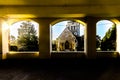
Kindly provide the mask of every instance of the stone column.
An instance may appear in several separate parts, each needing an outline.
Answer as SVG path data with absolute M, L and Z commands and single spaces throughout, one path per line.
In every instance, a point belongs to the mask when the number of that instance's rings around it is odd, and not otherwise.
M 2 58 L 2 21 L 0 17 L 0 61 Z
M 86 20 L 87 27 L 86 28 L 86 32 L 85 39 L 86 41 L 85 46 L 86 50 L 85 50 L 87 58 L 94 59 L 96 58 L 96 23 L 97 21 L 95 17 L 92 17 L 88 16 L 88 18 L 87 16 L 85 20 Z
M 38 19 L 38 21 L 36 22 L 38 22 L 40 26 L 39 27 L 39 33 L 40 31 L 39 36 L 39 55 L 40 59 L 46 59 L 50 58 L 50 21 L 51 23 L 50 19 L 44 18 L 42 19 Z
M 116 37 L 116 41 L 117 45 L 116 46 L 116 50 L 119 54 L 120 57 L 120 18 L 118 18 L 115 20 L 114 21 L 116 25 L 116 35 L 117 33 Z

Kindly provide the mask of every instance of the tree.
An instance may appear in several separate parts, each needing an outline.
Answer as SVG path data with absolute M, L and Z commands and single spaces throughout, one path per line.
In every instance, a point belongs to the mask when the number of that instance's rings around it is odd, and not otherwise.
M 101 39 L 99 35 L 96 35 L 96 46 L 97 50 L 100 50 Z
M 80 36 L 81 37 L 76 36 L 77 42 L 77 48 L 76 46 L 77 51 L 84 51 L 84 35 Z
M 84 51 L 84 35 L 83 35 L 79 37 L 76 36 L 77 42 L 77 48 L 76 46 L 77 51 Z M 99 48 L 100 48 L 100 43 L 101 41 L 100 36 L 96 35 L 96 47 Z
M 117 49 L 116 48 L 116 26 L 114 24 L 106 33 L 101 42 L 101 50 L 104 51 L 109 51 Z
M 17 51 L 18 50 L 16 40 L 15 36 L 11 35 L 10 36 L 9 50 L 12 51 Z
M 15 36 L 11 35 L 10 36 L 10 45 L 12 45 L 16 46 L 16 40 Z
M 20 29 L 19 27 L 18 32 L 19 34 L 17 42 L 18 44 L 18 50 L 21 51 L 38 51 L 38 37 L 35 35 L 37 34 L 34 26 L 31 22 L 27 21 L 28 22 L 24 22 L 20 25 Z

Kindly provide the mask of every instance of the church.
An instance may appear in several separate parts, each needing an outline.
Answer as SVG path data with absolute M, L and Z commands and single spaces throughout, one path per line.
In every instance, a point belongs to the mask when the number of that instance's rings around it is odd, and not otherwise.
M 59 36 L 56 41 L 56 46 L 57 44 L 56 48 L 57 46 L 57 51 L 76 51 L 76 48 L 78 44 L 78 41 L 76 37 L 80 37 L 80 24 L 77 22 L 71 21 L 70 20 L 67 24 L 65 29 L 64 30 Z

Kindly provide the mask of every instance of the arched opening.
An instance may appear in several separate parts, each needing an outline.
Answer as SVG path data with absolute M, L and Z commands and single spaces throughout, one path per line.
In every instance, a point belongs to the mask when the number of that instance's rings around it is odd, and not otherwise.
M 39 51 L 39 24 L 33 21 L 29 21 L 25 20 L 24 21 L 20 21 L 16 22 L 10 26 L 9 35 L 9 51 L 11 52 L 12 51 L 16 51 L 20 52 L 25 51 Z
M 97 25 L 96 36 L 96 50 L 99 51 L 116 51 L 116 44 L 117 46 L 116 39 L 117 37 L 116 32 L 116 24 L 109 20 L 101 20 L 97 22 L 96 27 Z
M 50 42 L 51 40 L 50 44 L 51 43 L 50 45 L 51 49 L 50 48 L 51 52 L 73 52 L 84 51 L 85 43 L 84 44 L 85 40 L 84 42 L 85 38 L 84 40 L 85 30 L 85 25 L 78 20 L 60 20 L 53 24 L 51 24 L 51 28 L 49 29 L 51 29 L 50 33 L 51 31 L 50 35 L 51 33 L 50 38 L 51 36 Z
M 3 22 L 2 27 L 2 51 L 3 55 L 2 58 L 5 59 L 8 57 L 8 54 L 11 55 L 19 53 L 38 53 L 36 54 L 35 55 L 36 56 L 40 55 L 39 54 L 38 50 L 39 52 L 39 25 L 38 23 L 31 20 L 25 19 L 23 20 L 15 19 L 15 21 L 14 21 L 11 19 L 8 20 Z M 31 55 L 33 55 L 34 58 L 34 55 L 34 54 L 29 55 L 32 57 Z

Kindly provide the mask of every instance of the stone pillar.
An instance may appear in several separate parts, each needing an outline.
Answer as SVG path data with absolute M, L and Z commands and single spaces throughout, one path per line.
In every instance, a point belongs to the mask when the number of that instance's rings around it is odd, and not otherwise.
M 91 16 L 87 17 L 86 16 L 86 20 L 85 18 L 87 26 L 86 29 L 86 36 L 85 34 L 86 43 L 85 44 L 86 50 L 85 50 L 87 58 L 94 59 L 96 58 L 96 23 L 97 21 L 95 17 L 89 17 Z
M 37 21 L 40 25 L 39 30 L 40 34 L 39 32 L 39 55 L 40 59 L 46 59 L 50 58 L 50 21 L 51 23 L 50 19 L 44 18 L 46 19 L 42 18 L 44 19 L 38 19 L 38 21 Z
M 116 25 L 116 35 L 117 33 L 116 37 L 116 41 L 117 45 L 116 46 L 116 50 L 119 54 L 120 57 L 120 18 L 117 18 L 117 20 L 114 20 L 114 22 Z
M 2 59 L 6 59 L 7 58 L 7 54 L 9 51 L 9 41 L 8 37 L 9 33 L 9 25 L 6 19 L 2 19 L 1 23 L 2 22 L 1 30 L 2 40 L 1 38 L 2 42 L 1 40 L 2 46 Z
M 2 58 L 2 21 L 0 17 L 0 61 Z

